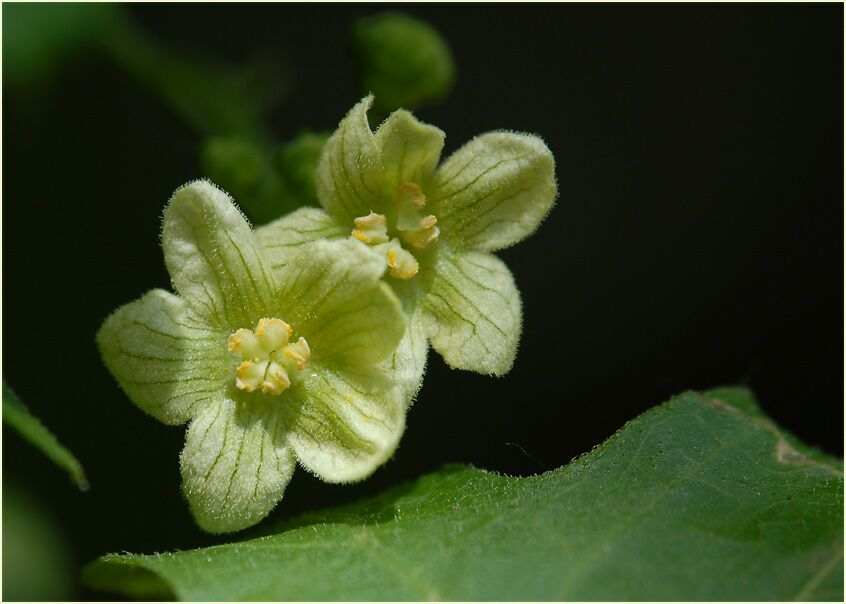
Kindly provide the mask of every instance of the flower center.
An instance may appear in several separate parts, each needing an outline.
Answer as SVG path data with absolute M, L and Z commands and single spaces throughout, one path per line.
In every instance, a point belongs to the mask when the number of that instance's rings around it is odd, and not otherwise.
M 385 215 L 372 212 L 368 215 L 354 219 L 355 228 L 351 233 L 352 237 L 384 251 L 392 276 L 402 279 L 409 279 L 416 275 L 420 267 L 414 255 L 403 247 L 403 243 L 413 249 L 423 249 L 438 239 L 440 232 L 436 225 L 437 221 L 435 215 L 421 216 L 421 211 L 427 202 L 425 196 L 416 183 L 408 182 L 399 187 L 395 196 L 396 216 L 394 224 L 390 225 L 398 233 L 398 237 L 390 238 L 388 234 L 389 224 Z
M 301 337 L 294 343 L 289 343 L 292 333 L 290 325 L 280 319 L 272 318 L 261 318 L 254 330 L 242 328 L 230 335 L 228 341 L 228 350 L 241 356 L 243 360 L 238 366 L 236 373 L 236 387 L 251 393 L 259 387 L 263 393 L 280 394 L 291 385 L 291 376 L 305 368 L 311 357 L 311 351 L 305 339 Z

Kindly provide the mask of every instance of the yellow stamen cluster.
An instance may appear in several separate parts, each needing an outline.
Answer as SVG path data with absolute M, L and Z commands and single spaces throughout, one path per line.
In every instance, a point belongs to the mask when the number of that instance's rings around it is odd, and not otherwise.
M 416 248 L 422 249 L 439 238 L 440 231 L 436 225 L 437 219 L 433 214 L 421 218 L 420 211 L 425 205 L 426 198 L 417 184 L 409 182 L 400 186 L 396 195 L 396 201 L 398 208 L 397 228 L 400 232 L 403 240 Z
M 404 249 L 401 240 L 414 248 L 422 249 L 439 238 L 440 231 L 436 225 L 437 219 L 434 215 L 422 216 L 420 210 L 425 206 L 426 198 L 419 186 L 414 182 L 403 183 L 398 189 L 395 198 L 397 210 L 396 229 L 399 233 L 399 238 L 389 238 L 386 216 L 372 212 L 366 216 L 354 218 L 355 229 L 350 233 L 352 237 L 370 245 L 376 246 L 385 253 L 391 276 L 406 280 L 416 275 L 419 270 L 419 264 L 413 254 Z
M 236 387 L 251 393 L 260 388 L 263 393 L 280 394 L 291 385 L 290 372 L 303 370 L 310 359 L 311 353 L 307 342 L 302 336 L 295 343 L 289 343 L 292 332 L 290 325 L 280 319 L 270 318 L 261 318 L 254 330 L 242 328 L 230 335 L 228 342 L 228 351 L 239 354 L 244 360 L 239 364 L 236 373 Z

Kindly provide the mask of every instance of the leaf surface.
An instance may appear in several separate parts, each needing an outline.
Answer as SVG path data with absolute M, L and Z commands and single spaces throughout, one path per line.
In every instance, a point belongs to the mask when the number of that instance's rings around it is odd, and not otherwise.
M 90 586 L 138 597 L 171 595 L 188 600 L 700 600 L 843 600 L 843 464 L 813 451 L 778 429 L 757 407 L 751 394 L 743 389 L 724 389 L 703 393 L 685 393 L 631 421 L 606 442 L 562 468 L 529 478 L 510 478 L 467 467 L 449 467 L 367 501 L 265 527 L 268 536 L 191 551 L 151 555 L 108 555 L 89 565 L 84 576 Z

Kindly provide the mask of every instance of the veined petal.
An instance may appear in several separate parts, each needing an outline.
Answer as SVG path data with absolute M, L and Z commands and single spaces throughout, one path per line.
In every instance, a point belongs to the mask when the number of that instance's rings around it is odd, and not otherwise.
M 422 382 L 426 367 L 429 344 L 422 321 L 423 311 L 418 307 L 411 315 L 407 316 L 406 330 L 394 353 L 386 364 L 386 370 L 390 371 L 398 385 L 405 393 L 404 397 L 409 406 L 418 392 Z
M 405 322 L 400 303 L 393 291 L 380 280 L 386 266 L 384 257 L 358 241 L 348 239 L 333 241 L 321 241 L 299 248 L 288 269 L 280 277 L 280 303 L 297 333 L 308 341 L 315 359 L 329 360 L 347 365 L 371 365 L 382 362 L 393 353 L 404 332 Z
M 406 405 L 401 390 L 395 387 L 392 376 L 374 369 L 361 369 L 354 372 L 333 371 L 325 367 L 319 367 L 306 376 L 292 391 L 292 398 L 297 402 L 286 407 L 290 420 L 289 441 L 302 465 L 326 482 L 353 482 L 365 478 L 392 455 L 404 430 Z
M 167 424 L 180 424 L 188 421 L 223 392 L 230 377 L 227 371 L 226 334 L 213 329 L 180 298 L 163 290 L 153 290 L 136 301 L 121 307 L 107 318 L 97 335 L 97 342 L 106 365 L 131 400 L 145 412 Z
M 451 367 L 485 374 L 502 375 L 509 371 L 515 358 L 521 329 L 521 306 L 520 297 L 512 276 L 506 265 L 490 253 L 473 251 L 441 256 L 438 260 L 432 285 L 423 302 L 425 313 L 423 319 L 426 331 L 433 346 Z
M 409 111 L 397 110 L 390 115 L 378 129 L 375 135 L 376 145 L 381 151 L 383 165 L 385 170 L 384 183 L 389 194 L 393 194 L 400 185 L 410 182 L 423 186 L 428 183 L 434 172 L 444 145 L 445 133 L 436 127 L 418 121 Z
M 295 468 L 295 462 L 290 448 L 286 446 L 283 420 L 278 404 L 260 404 L 256 401 L 241 405 L 222 396 L 204 408 L 188 427 L 185 446 L 180 458 L 183 488 L 197 523 L 207 532 L 222 533 L 240 530 L 257 523 L 271 511 L 281 498 Z
M 429 194 L 431 211 L 437 216 L 443 235 L 456 247 L 492 251 L 510 246 L 533 233 L 552 207 L 557 194 L 552 153 L 538 136 L 506 132 L 491 132 L 475 138 L 451 155 L 436 172 Z
M 371 210 L 378 211 L 383 170 L 380 154 L 367 120 L 367 112 L 374 98 L 370 95 L 355 105 L 340 123 L 338 128 L 325 144 L 315 172 L 317 197 L 323 207 L 340 220 L 351 223 L 355 217 L 367 215 Z
M 352 228 L 351 225 L 341 225 L 322 208 L 303 207 L 271 223 L 256 229 L 255 234 L 265 256 L 271 268 L 277 270 L 287 265 L 294 251 L 301 246 L 318 240 L 349 237 Z
M 273 278 L 249 225 L 227 194 L 206 181 L 195 181 L 177 189 L 164 212 L 162 239 L 166 264 L 176 289 L 196 311 L 221 328 L 249 325 L 262 316 L 273 296 Z

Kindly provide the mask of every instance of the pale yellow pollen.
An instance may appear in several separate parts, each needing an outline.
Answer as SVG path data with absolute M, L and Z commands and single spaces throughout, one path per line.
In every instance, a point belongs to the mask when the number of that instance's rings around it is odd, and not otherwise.
M 291 385 L 290 378 L 284 369 L 276 363 L 271 362 L 265 375 L 265 379 L 261 384 L 261 388 L 262 392 L 272 394 L 280 394 Z
M 304 369 L 311 356 L 310 348 L 306 340 L 302 337 L 300 337 L 297 342 L 286 347 L 283 352 L 288 357 L 294 360 L 296 367 L 300 370 Z
M 351 236 L 365 243 L 372 244 L 380 244 L 388 241 L 386 217 L 381 214 L 377 214 L 371 211 L 367 216 L 354 218 L 355 229 L 351 232 Z
M 437 219 L 433 214 L 421 218 L 420 211 L 426 204 L 426 198 L 419 186 L 415 183 L 408 182 L 401 185 L 398 189 L 395 200 L 398 208 L 397 228 L 403 241 L 417 248 L 423 248 L 438 239 L 440 232 L 436 225 Z
M 391 275 L 397 278 L 406 280 L 411 278 L 416 275 L 419 270 L 419 264 L 412 254 L 402 248 L 396 240 L 392 242 L 393 248 L 388 250 L 387 255 L 387 261 L 390 268 Z
M 375 247 L 385 255 L 392 276 L 401 279 L 412 279 L 419 271 L 419 264 L 414 255 L 404 248 L 404 243 L 413 248 L 422 249 L 438 239 L 440 232 L 437 226 L 437 218 L 433 215 L 421 216 L 421 210 L 426 204 L 426 198 L 420 186 L 413 182 L 405 182 L 398 187 L 394 200 L 396 211 L 389 212 L 397 237 L 389 238 L 387 218 L 384 214 L 377 214 L 371 211 L 367 216 L 354 218 L 355 227 L 351 233 L 351 237 Z
M 311 351 L 305 339 L 301 337 L 294 343 L 288 344 L 293 331 L 290 325 L 280 319 L 270 318 L 262 318 L 253 331 L 242 328 L 233 333 L 228 340 L 228 351 L 239 354 L 244 359 L 236 368 L 236 387 L 247 392 L 252 392 L 259 389 L 267 394 L 280 394 L 291 386 L 291 375 L 305 368 L 311 357 Z
M 405 182 L 398 188 L 396 196 L 396 201 L 398 205 L 409 205 L 417 209 L 422 208 L 426 202 L 425 196 L 419 186 L 413 182 Z

